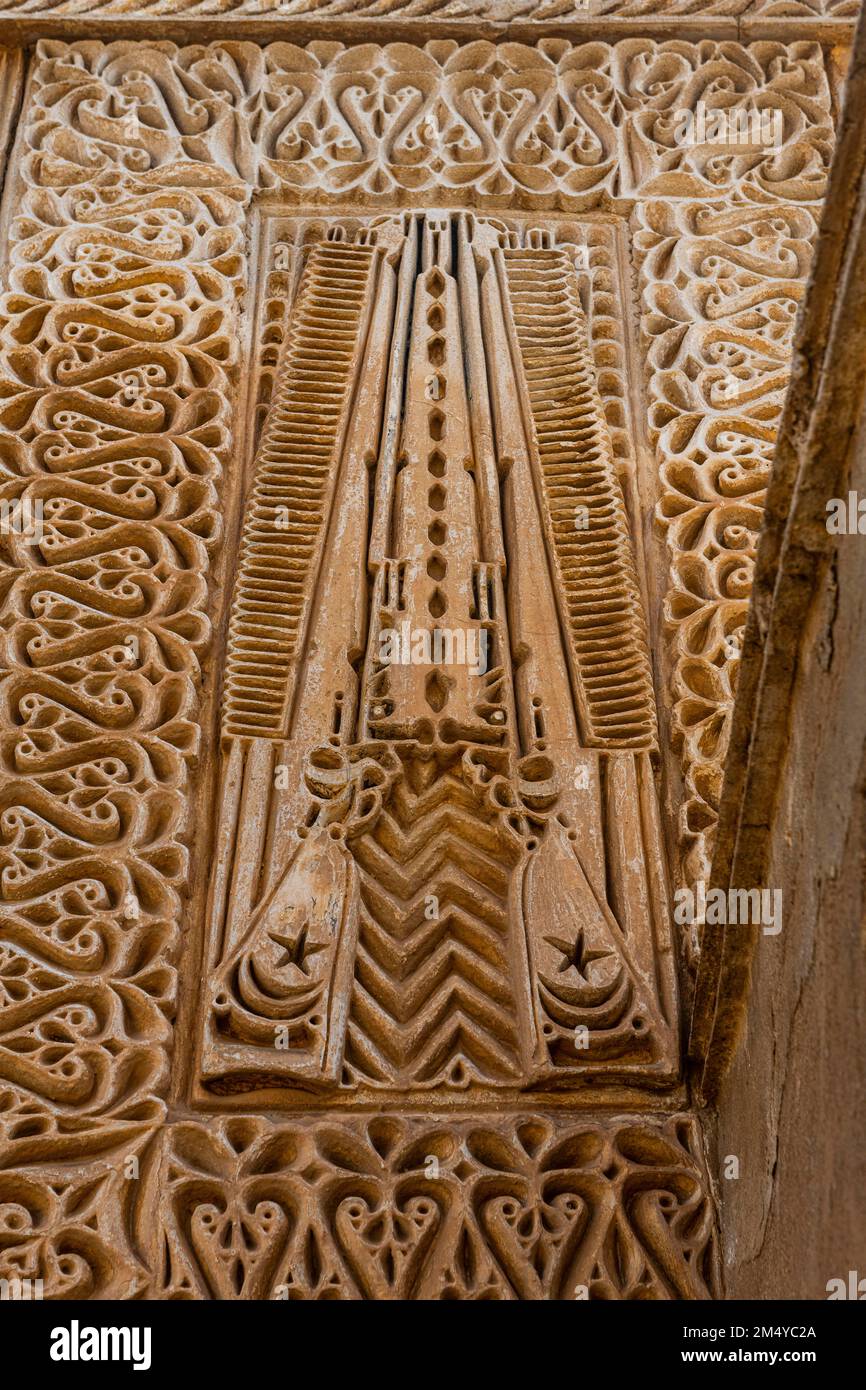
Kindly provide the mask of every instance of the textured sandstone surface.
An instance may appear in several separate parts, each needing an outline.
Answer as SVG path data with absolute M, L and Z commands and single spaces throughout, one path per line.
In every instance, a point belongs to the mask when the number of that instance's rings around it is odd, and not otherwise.
M 144 26 L 125 5 L 21 2 L 11 14 L 0 74 L 0 138 L 9 152 L 0 223 L 0 499 L 3 503 L 0 719 L 0 1209 L 8 1219 L 0 1277 L 44 1279 L 47 1297 L 693 1299 L 722 1295 L 714 1190 L 682 1050 L 699 940 L 672 915 L 673 890 L 709 875 L 764 500 L 831 158 L 851 4 L 603 4 L 596 28 L 567 5 L 353 6 L 220 6 L 218 36 L 204 4 L 157 3 Z M 746 1147 L 761 1179 L 739 1188 L 728 1237 L 742 1281 L 766 1279 L 764 1259 L 740 1233 L 759 1203 L 768 1252 L 776 1249 L 772 1145 L 796 1149 L 781 1047 L 836 997 L 806 965 L 820 895 L 812 878 L 776 971 L 787 1013 L 772 1024 L 759 969 L 748 1024 L 757 1034 L 747 1109 L 722 1107 L 722 1141 Z M 791 827 L 774 829 L 779 874 L 807 873 L 795 844 L 807 771 L 796 768 L 786 792 Z M 803 705 L 848 694 L 821 641 Z M 747 1120 L 772 1096 L 779 1122 Z M 856 988 L 855 972 L 838 981 L 840 1009 Z

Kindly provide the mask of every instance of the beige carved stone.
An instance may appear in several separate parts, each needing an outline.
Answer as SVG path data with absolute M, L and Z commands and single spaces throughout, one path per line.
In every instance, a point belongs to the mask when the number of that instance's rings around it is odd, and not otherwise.
M 656 725 L 644 625 L 622 493 L 594 373 L 576 263 L 589 265 L 589 246 L 529 225 L 436 212 L 309 230 L 259 451 L 244 523 L 227 648 L 219 824 L 209 912 L 211 993 L 201 1061 L 206 1085 L 217 1090 L 270 1086 L 439 1088 L 552 1086 L 597 1073 L 615 1080 L 677 1074 L 666 874 L 650 758 Z
M 726 517 L 725 492 L 757 498 L 781 398 L 793 311 L 805 280 L 815 216 L 809 207 L 823 192 L 830 137 L 830 94 L 821 51 L 817 44 L 640 42 L 573 45 L 547 38 L 536 46 L 432 43 L 414 51 L 398 45 L 344 49 L 340 44 L 202 46 L 44 43 L 38 68 L 27 179 L 48 188 L 101 186 L 137 173 L 152 186 L 213 183 L 237 198 L 248 199 L 252 184 L 306 201 L 350 195 L 361 202 L 413 204 L 432 187 L 459 202 L 609 207 L 611 199 L 638 198 L 636 248 L 642 259 L 644 326 L 652 359 L 650 427 L 676 498 L 660 503 L 665 524 L 697 487 L 707 500 L 710 529 Z M 736 634 L 748 588 L 748 540 L 758 513 L 745 509 L 731 531 L 703 543 L 692 526 L 668 529 L 674 564 L 667 614 L 676 632 L 674 740 L 682 745 L 686 779 L 683 838 L 694 878 L 707 863 L 706 836 L 714 822 Z M 781 113 L 781 147 L 677 142 L 677 113 L 703 100 L 725 112 L 765 108 Z M 719 400 L 719 379 L 731 364 L 746 386 L 733 403 Z M 699 434 L 706 433 L 722 474 L 711 482 Z M 701 481 L 685 482 L 692 447 Z M 740 552 L 735 565 L 718 557 L 731 548 Z M 706 628 L 717 629 L 705 653 Z
M 43 1278 L 46 1298 L 526 1300 L 708 1298 L 719 1291 L 713 1213 L 694 1120 L 686 1116 L 565 1119 L 530 1109 L 507 1118 L 473 1117 L 438 1120 L 413 1115 L 350 1119 L 313 1115 L 281 1121 L 254 1115 L 181 1121 L 142 1139 L 120 1134 L 89 1154 L 86 1174 L 59 1149 L 47 1160 L 36 1140 L 20 1140 L 13 1151 L 14 1173 L 0 1170 L 0 1210 L 5 1218 L 2 1277 Z M 123 1178 L 133 1160 L 140 1166 L 141 1181 Z
M 152 0 L 146 11 L 147 17 L 199 18 L 210 23 L 226 15 L 253 22 L 267 20 L 318 20 L 334 28 L 355 21 L 413 20 L 442 25 L 470 20 L 491 25 L 578 23 L 602 19 L 686 19 L 702 24 L 717 17 L 733 20 L 783 17 L 788 23 L 830 18 L 851 20 L 857 13 L 856 0 L 584 0 L 468 0 L 357 0 L 244 0 Z M 123 0 L 96 0 L 95 4 L 79 0 L 5 0 L 0 14 L 18 17 L 81 17 L 95 15 L 105 21 L 135 17 L 136 7 Z
M 804 292 L 817 223 L 817 210 L 799 203 L 769 204 L 736 198 L 721 203 L 651 201 L 641 206 L 635 240 L 642 287 L 642 330 L 649 368 L 649 421 L 658 459 L 661 485 L 657 513 L 671 556 L 671 585 L 665 597 L 665 616 L 673 639 L 672 732 L 682 757 L 685 793 L 679 816 L 688 880 L 707 880 L 737 673 L 764 500 L 788 374 L 795 317 Z
M 329 21 L 309 42 L 122 40 L 42 38 L 30 64 L 4 201 L 6 287 L 0 323 L 0 498 L 38 524 L 2 533 L 0 897 L 0 1210 L 16 1237 L 0 1245 L 0 1276 L 43 1277 L 58 1297 L 475 1298 L 715 1297 L 713 1201 L 684 1081 L 670 888 L 679 875 L 667 818 L 680 767 L 687 873 L 700 877 L 713 829 L 737 652 L 779 403 L 831 151 L 832 101 L 824 51 L 815 39 L 616 38 L 343 43 Z M 722 113 L 778 112 L 780 142 L 681 140 L 676 127 L 701 102 Z M 661 562 L 648 524 L 655 510 L 670 554 Z M 120 1176 L 128 1158 L 147 1176 L 134 1188 Z
M 351 196 L 358 203 L 411 205 L 423 193 L 465 204 L 498 207 L 611 207 L 612 200 L 651 196 L 704 198 L 738 188 L 749 201 L 816 201 L 823 195 L 831 137 L 829 86 L 818 43 L 638 41 L 572 43 L 546 37 L 535 44 L 431 41 L 418 48 L 401 43 L 347 47 L 337 42 L 195 45 L 43 41 L 39 48 L 30 138 L 35 179 L 65 186 L 90 184 L 102 174 L 141 174 L 153 183 L 242 181 L 312 201 Z M 699 101 L 718 112 L 779 112 L 782 133 L 778 146 L 754 141 L 748 130 L 720 146 L 711 131 L 693 144 L 677 138 L 677 112 L 695 110 Z
M 625 1116 L 613 1120 L 565 1122 L 530 1111 L 505 1120 L 471 1119 L 437 1125 L 414 1116 L 278 1125 L 261 1118 L 235 1116 L 206 1131 L 196 1123 L 174 1126 L 165 1136 L 160 1177 L 163 1210 L 158 1267 L 164 1271 L 161 1296 L 203 1298 L 545 1300 L 589 1298 L 707 1298 L 717 1290 L 713 1224 L 692 1122 L 682 1115 L 651 1124 Z M 251 1224 L 261 1236 L 251 1249 L 242 1228 Z M 629 1250 L 623 1262 L 616 1249 Z

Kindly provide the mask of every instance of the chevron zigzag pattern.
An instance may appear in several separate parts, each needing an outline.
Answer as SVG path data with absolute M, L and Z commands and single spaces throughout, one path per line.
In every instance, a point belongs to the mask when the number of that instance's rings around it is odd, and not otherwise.
M 519 1084 L 522 1074 L 507 903 L 512 856 L 491 812 L 485 815 L 472 791 L 452 769 L 439 770 L 434 761 L 410 763 L 373 830 L 352 845 L 361 876 L 362 912 L 346 1050 L 347 1069 L 353 1082 L 401 1087 L 480 1084 Z

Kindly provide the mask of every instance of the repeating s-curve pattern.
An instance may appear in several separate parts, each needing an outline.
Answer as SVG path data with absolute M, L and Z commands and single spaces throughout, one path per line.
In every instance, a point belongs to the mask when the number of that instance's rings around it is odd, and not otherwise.
M 475 15 L 472 1 L 431 9 L 423 43 L 311 43 L 41 40 L 32 55 L 6 188 L 0 340 L 0 504 L 0 666 L 0 1278 L 42 1279 L 49 1298 L 699 1298 L 717 1295 L 712 1200 L 693 1119 L 653 1112 L 682 1106 L 678 1008 L 658 767 L 670 734 L 679 751 L 686 878 L 706 878 L 763 494 L 832 149 L 832 95 L 824 52 L 812 39 L 553 39 L 518 43 L 430 38 L 440 17 Z M 677 133 L 701 107 L 730 119 L 777 112 L 775 142 Z M 849 4 L 719 0 L 705 14 L 846 17 Z M 112 16 L 125 7 L 21 0 L 2 13 Z M 603 14 L 691 14 L 691 0 L 604 2 Z M 181 1032 L 185 1066 L 174 1055 L 179 966 L 200 992 Z M 503 2 L 504 18 L 569 20 L 573 5 Z M 660 575 L 645 522 L 654 506 L 671 576 Z M 156 0 L 148 14 L 207 15 L 206 4 Z M 410 2 L 349 9 L 410 19 L 422 8 Z M 632 293 L 640 311 L 643 367 L 629 339 Z M 243 519 L 236 562 L 223 522 Z M 577 1113 L 599 1091 L 611 1104 Z
M 718 1294 L 714 1227 L 693 1121 L 681 1115 L 654 1122 L 640 1117 L 564 1121 L 529 1112 L 503 1120 L 476 1119 L 435 1123 L 410 1117 L 277 1125 L 249 1116 L 227 1118 L 208 1131 L 200 1124 L 179 1124 L 166 1135 L 160 1178 L 164 1196 L 158 1231 L 161 1297 L 194 1299 L 381 1300 L 552 1300 L 705 1299 Z

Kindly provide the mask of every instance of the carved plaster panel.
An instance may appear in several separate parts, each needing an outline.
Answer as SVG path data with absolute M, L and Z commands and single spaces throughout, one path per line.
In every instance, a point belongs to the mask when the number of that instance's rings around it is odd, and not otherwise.
M 4 901 L 0 1074 L 9 1088 L 7 1108 L 67 1117 L 125 1115 L 166 1085 L 181 910 L 188 884 L 190 773 L 200 757 L 201 660 L 210 642 L 207 577 L 221 531 L 219 495 L 228 445 L 238 333 L 235 294 L 244 274 L 241 208 L 234 199 L 214 190 L 154 189 L 129 180 L 117 186 L 29 186 L 13 227 L 8 290 L 3 302 L 0 452 L 3 462 L 2 498 L 14 521 L 3 530 L 2 701 L 3 810 L 0 819 L 0 884 Z
M 17 522 L 2 531 L 0 1067 L 3 1259 L 68 1296 L 236 1296 L 445 1297 L 704 1296 L 711 1290 L 711 1209 L 688 1122 L 504 1118 L 418 1130 L 414 1121 L 199 1119 L 164 1129 L 182 927 L 203 917 L 206 870 L 189 864 L 202 788 L 218 785 L 193 1102 L 216 1109 L 246 1088 L 346 1106 L 361 1097 L 484 1091 L 525 1107 L 527 1090 L 675 1081 L 679 1069 L 655 770 L 655 709 L 647 659 L 630 406 L 625 220 L 635 229 L 651 429 L 672 572 L 666 606 L 686 797 L 683 832 L 693 874 L 705 864 L 763 482 L 831 146 L 830 100 L 822 52 L 814 42 L 546 41 L 537 44 L 217 44 L 42 42 L 33 60 L 8 192 L 7 285 L 0 328 L 0 500 Z M 450 611 L 492 643 L 496 664 L 475 674 L 381 660 L 381 637 L 422 612 L 441 627 Z M 678 140 L 678 113 L 699 103 L 728 113 L 779 112 L 780 144 Z M 601 556 L 622 609 L 600 635 L 587 624 L 586 538 L 562 522 L 579 505 L 603 519 Z M 220 538 L 250 479 L 225 660 L 214 670 L 212 574 L 231 575 Z M 247 425 L 239 416 L 241 344 L 254 315 L 260 354 Z M 359 583 L 330 606 L 315 580 L 326 555 Z M 259 295 L 247 294 L 255 217 L 270 225 Z M 224 686 L 219 748 L 201 737 L 217 675 Z M 260 1233 L 260 1261 L 234 1248 L 241 1207 Z M 381 1209 L 390 1235 L 372 1263 L 367 1231 Z M 557 374 L 579 387 L 551 402 L 537 383 Z M 423 915 L 430 897 L 450 902 L 446 932 Z M 555 931 L 543 903 L 566 899 L 574 908 Z M 266 1182 L 255 1155 L 273 1143 L 280 1158 Z M 291 523 L 275 550 L 271 530 L 282 505 Z M 559 478 L 558 434 L 574 467 Z M 300 1183 L 326 1194 L 298 1204 Z
M 649 425 L 659 463 L 660 495 L 657 515 L 671 554 L 671 586 L 665 597 L 665 615 L 673 644 L 672 733 L 682 761 L 685 785 L 680 827 L 688 880 L 708 879 L 733 699 L 764 499 L 787 380 L 796 314 L 803 296 L 818 223 L 816 210 L 806 205 L 753 203 L 737 197 L 716 203 L 646 201 L 636 212 L 634 246 L 640 272 L 643 341 L 648 365 Z
M 29 144 L 35 179 L 52 184 L 89 185 L 102 174 L 139 174 L 151 182 L 176 183 L 191 163 L 200 179 L 236 180 L 304 198 L 350 196 L 360 202 L 413 201 L 425 194 L 492 206 L 595 207 L 637 197 L 707 197 L 735 187 L 747 198 L 821 199 L 824 191 L 831 135 L 829 90 L 820 46 L 814 43 L 655 42 L 643 39 L 573 45 L 562 39 L 545 39 L 536 45 L 439 42 L 346 47 L 336 43 L 191 45 L 43 41 L 35 74 Z M 676 135 L 682 113 L 702 103 L 727 115 L 779 112 L 779 144 L 706 136 L 687 143 Z
M 176 1125 L 167 1135 L 163 1150 L 157 1267 L 165 1272 L 157 1295 L 170 1298 L 537 1300 L 708 1298 L 717 1291 L 714 1226 L 693 1122 L 682 1116 L 651 1122 L 633 1117 L 575 1122 L 529 1113 L 507 1119 L 430 1122 L 409 1116 L 277 1125 L 261 1119 L 235 1116 L 205 1130 L 201 1124 Z
M 428 43 L 424 48 L 292 44 L 193 46 L 45 42 L 37 65 L 26 167 L 31 181 L 52 188 L 98 186 L 132 174 L 153 185 L 217 183 L 243 199 L 253 186 L 309 201 L 349 196 L 363 203 L 449 199 L 498 206 L 638 207 L 636 248 L 657 247 L 642 263 L 650 367 L 651 425 L 666 493 L 675 471 L 674 493 L 731 487 L 754 502 L 745 529 L 753 536 L 760 502 L 756 465 L 743 466 L 743 442 L 692 454 L 692 483 L 684 485 L 679 464 L 685 417 L 702 433 L 716 434 L 731 410 L 718 414 L 727 363 L 742 358 L 762 384 L 749 388 L 748 431 L 765 467 L 785 377 L 792 311 L 803 289 L 815 219 L 802 205 L 822 197 L 830 145 L 830 95 L 821 52 L 816 44 L 657 43 L 645 40 L 576 45 L 549 39 L 537 45 Z M 674 739 L 682 746 L 686 780 L 684 839 L 692 877 L 706 871 L 724 745 L 735 637 L 748 589 L 748 567 L 722 563 L 687 524 L 666 525 L 684 503 L 664 500 L 661 513 L 673 555 L 673 585 L 665 606 L 674 626 Z M 782 141 L 778 148 L 713 140 L 684 145 L 677 140 L 677 116 L 701 102 L 722 112 L 780 112 Z M 689 605 L 710 613 L 693 589 L 706 590 L 708 564 L 727 604 L 708 638 L 700 618 L 683 625 Z M 689 225 L 729 216 L 712 197 L 733 197 L 733 230 L 722 234 L 722 260 L 711 236 L 690 239 Z M 771 296 L 769 328 L 763 328 L 764 275 L 789 284 L 788 297 Z M 729 287 L 719 296 L 720 267 L 729 285 L 752 278 L 736 316 Z M 708 476 L 730 448 L 744 477 Z M 694 344 L 710 322 L 709 377 Z M 747 562 L 749 541 L 736 529 L 732 545 Z M 759 259 L 743 258 L 745 240 L 753 241 Z M 673 441 L 670 412 L 680 421 Z
M 141 1299 L 436 1300 L 704 1299 L 719 1295 L 714 1215 L 695 1121 L 686 1115 L 570 1119 L 528 1111 L 509 1116 L 434 1120 L 411 1115 L 352 1119 L 312 1115 L 281 1122 L 250 1115 L 182 1122 L 130 1136 L 116 1133 L 90 1149 L 87 1167 L 32 1137 L 0 1149 L 0 1279 L 43 1282 L 45 1298 Z
M 657 1080 L 676 1074 L 666 875 L 650 756 L 656 744 L 655 714 L 641 599 L 621 481 L 631 460 L 616 457 L 595 375 L 590 319 L 618 444 L 624 450 L 624 395 L 609 324 L 623 319 L 612 226 L 560 222 L 555 228 L 439 211 L 422 216 L 281 223 L 268 237 L 268 255 L 296 296 L 285 329 L 242 531 L 224 678 L 219 817 L 209 911 L 209 1001 L 204 1016 L 203 1077 L 215 1092 L 278 1086 L 334 1090 L 556 1086 L 586 1077 Z M 279 292 L 271 277 L 265 320 Z

